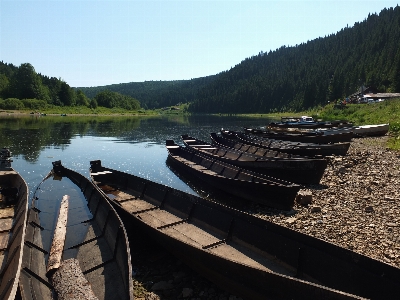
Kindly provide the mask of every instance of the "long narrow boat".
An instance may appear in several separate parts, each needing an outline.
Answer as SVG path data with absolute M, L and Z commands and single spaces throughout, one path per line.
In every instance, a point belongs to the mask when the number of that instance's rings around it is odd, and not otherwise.
M 55 291 L 53 280 L 47 278 L 46 272 L 53 232 L 55 232 L 55 218 L 59 209 L 59 203 L 63 195 L 68 195 L 70 199 L 68 211 L 68 217 L 64 247 L 61 247 L 63 262 L 72 259 L 77 260 L 88 286 L 92 289 L 94 296 L 98 299 L 133 299 L 132 271 L 129 245 L 125 228 L 121 220 L 107 199 L 88 178 L 63 166 L 60 161 L 55 161 L 51 171 L 40 184 L 34 194 L 31 207 L 28 214 L 28 221 L 21 275 L 19 284 L 22 299 L 53 299 Z M 78 282 L 73 281 L 69 283 L 71 290 L 63 291 L 67 295 L 78 286 Z M 75 275 L 69 278 L 75 280 Z
M 337 131 L 336 133 L 326 134 L 325 135 L 325 131 L 297 132 L 290 132 L 274 131 L 264 130 L 252 128 L 244 128 L 244 132 L 248 134 L 252 134 L 261 137 L 271 139 L 287 141 L 307 143 L 322 144 L 328 144 L 337 143 L 350 142 L 354 136 L 354 132 L 350 130 L 344 131 Z
M 25 181 L 18 172 L 13 169 L 11 165 L 11 153 L 8 149 L 3 148 L 0 153 L 0 246 L 0 299 L 14 299 L 17 293 L 18 283 L 21 268 L 23 253 L 23 247 L 26 230 L 26 225 L 28 206 L 28 187 Z
M 264 156 L 243 152 L 223 146 L 214 146 L 201 140 L 192 137 L 187 135 L 182 135 L 181 137 L 185 145 L 198 151 L 204 154 L 215 158 L 227 163 L 256 172 L 296 183 L 307 184 L 318 184 L 322 177 L 327 166 L 328 162 L 325 158 L 312 158 L 304 157 L 277 152 L 273 152 L 274 156 Z
M 351 131 L 354 133 L 355 137 L 364 137 L 383 136 L 388 133 L 390 125 L 387 123 L 383 123 L 385 124 L 363 125 L 344 128 L 332 129 L 320 129 L 319 132 L 321 132 L 325 135 L 335 135 L 338 133 L 343 133 Z
M 280 179 L 268 176 L 226 163 L 220 160 L 198 152 L 186 147 L 181 147 L 171 140 L 166 140 L 166 146 L 168 153 L 168 160 L 183 176 L 199 180 L 215 188 L 246 200 L 270 206 L 279 209 L 290 210 L 294 203 L 295 197 L 300 189 L 300 185 Z
M 103 167 L 100 161 L 91 161 L 90 175 L 93 181 L 108 197 L 125 223 L 145 233 L 202 275 L 228 291 L 245 299 L 397 299 L 400 292 L 398 281 L 400 277 L 400 269 L 382 262 L 339 246 L 275 224 L 271 222 L 228 207 L 131 174 Z
M 345 120 L 323 121 L 316 121 L 311 117 L 305 116 L 300 117 L 282 117 L 280 122 L 272 122 L 268 124 L 268 127 L 272 129 L 277 128 L 293 128 L 306 129 L 329 128 L 340 128 L 352 126 L 350 122 Z
M 221 129 L 221 134 L 225 137 L 238 140 L 248 144 L 265 148 L 278 151 L 294 154 L 306 156 L 312 156 L 321 155 L 325 156 L 334 155 L 346 155 L 348 150 L 350 146 L 349 142 L 345 143 L 325 144 L 304 143 L 287 141 L 283 141 L 259 137 L 253 135 L 249 135 L 244 133 Z

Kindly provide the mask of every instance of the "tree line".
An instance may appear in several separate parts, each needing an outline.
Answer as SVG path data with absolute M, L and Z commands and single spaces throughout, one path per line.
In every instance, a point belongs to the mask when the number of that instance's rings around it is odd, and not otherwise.
M 128 83 L 81 89 L 90 98 L 96 91 L 108 89 L 138 98 L 145 108 L 157 108 L 173 105 L 179 102 L 190 102 L 189 111 L 197 113 L 265 113 L 279 111 L 298 111 L 324 105 L 329 102 L 342 99 L 357 92 L 361 86 L 372 87 L 381 92 L 400 92 L 400 7 L 384 9 L 378 14 L 370 14 L 364 21 L 355 23 L 352 27 L 347 26 L 336 33 L 291 47 L 283 46 L 273 51 L 261 52 L 254 56 L 247 58 L 229 70 L 208 77 L 178 81 L 154 81 L 139 83 Z
M 103 86 L 91 87 L 79 87 L 75 89 L 85 92 L 83 93 L 90 98 L 94 97 L 98 93 L 106 90 L 116 92 L 139 99 L 141 106 L 146 109 L 153 109 L 173 106 L 179 103 L 187 103 L 195 101 L 199 91 L 204 88 L 205 88 L 217 78 L 217 74 L 209 76 L 187 80 L 161 81 L 155 81 L 135 82 L 115 84 Z
M 17 67 L 0 62 L 0 97 L 18 99 L 26 106 L 23 99 L 37 99 L 55 105 L 85 105 L 93 107 L 97 105 L 108 107 L 125 107 L 129 109 L 140 106 L 146 109 L 161 108 L 183 103 L 190 103 L 188 110 L 195 113 L 264 113 L 280 111 L 298 111 L 326 104 L 331 101 L 342 99 L 357 92 L 360 86 L 372 87 L 381 92 L 400 92 L 400 7 L 383 9 L 379 14 L 370 14 L 364 21 L 355 23 L 352 27 L 347 26 L 336 33 L 291 47 L 283 46 L 278 49 L 247 58 L 232 68 L 215 75 L 187 80 L 134 82 L 95 87 L 87 87 L 71 88 L 65 81 L 36 74 L 30 63 Z
M 100 106 L 111 108 L 117 107 L 129 110 L 135 110 L 140 109 L 140 101 L 129 96 L 106 90 L 100 92 L 91 98 L 87 97 L 82 90 L 71 88 L 64 80 L 53 77 L 44 76 L 36 72 L 33 66 L 29 63 L 22 63 L 19 67 L 0 61 L 0 108 L 5 109 L 22 109 L 26 108 L 36 110 L 45 109 L 48 105 L 59 106 L 84 106 L 92 108 L 96 108 Z
M 363 22 L 355 23 L 353 27 L 347 27 L 334 34 L 291 47 L 283 46 L 275 51 L 265 53 L 261 52 L 257 55 L 246 59 L 230 70 L 220 74 L 214 82 L 199 92 L 195 101 L 190 105 L 189 110 L 193 112 L 216 113 L 220 112 L 229 113 L 249 113 L 254 112 L 263 113 L 278 111 L 298 111 L 318 106 L 322 106 L 331 101 L 342 99 L 357 92 L 361 85 L 373 87 L 380 92 L 400 92 L 400 6 L 394 8 L 384 9 L 379 14 L 370 14 Z

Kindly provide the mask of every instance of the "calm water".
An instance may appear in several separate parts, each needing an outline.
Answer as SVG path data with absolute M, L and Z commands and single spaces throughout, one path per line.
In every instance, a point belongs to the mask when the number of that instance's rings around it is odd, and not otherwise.
M 51 169 L 53 161 L 61 160 L 64 166 L 88 176 L 89 161 L 100 159 L 103 165 L 115 169 L 140 176 L 191 193 L 197 194 L 175 175 L 166 165 L 167 153 L 165 146 L 165 139 L 172 139 L 181 144 L 180 134 L 188 134 L 210 143 L 209 133 L 217 132 L 222 128 L 234 130 L 242 130 L 244 126 L 255 127 L 266 125 L 270 120 L 262 118 L 225 117 L 211 116 L 181 117 L 183 116 L 165 118 L 157 117 L 148 118 L 140 117 L 74 117 L 70 116 L 16 117 L 9 116 L 0 118 L 0 125 L 1 147 L 9 147 L 13 156 L 13 166 L 25 179 L 29 186 L 31 196 L 38 185 Z

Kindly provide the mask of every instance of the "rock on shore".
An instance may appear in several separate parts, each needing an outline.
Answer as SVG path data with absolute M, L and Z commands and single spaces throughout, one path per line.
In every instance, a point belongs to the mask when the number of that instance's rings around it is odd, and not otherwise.
M 304 194 L 312 194 L 311 204 L 296 203 L 292 211 L 286 212 L 268 209 L 260 206 L 254 208 L 251 213 L 278 224 L 330 242 L 396 266 L 400 268 L 400 152 L 389 150 L 385 147 L 388 137 L 382 137 L 353 139 L 348 153 L 345 157 L 338 156 L 330 157 L 330 162 L 319 185 L 310 185 L 301 190 Z

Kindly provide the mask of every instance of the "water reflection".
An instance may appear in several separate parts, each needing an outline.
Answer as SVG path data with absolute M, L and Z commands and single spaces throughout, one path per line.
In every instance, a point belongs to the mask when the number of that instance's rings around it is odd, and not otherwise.
M 53 161 L 60 160 L 65 166 L 88 176 L 89 161 L 99 159 L 108 167 L 137 175 L 191 193 L 198 194 L 175 175 L 166 165 L 167 152 L 165 148 L 165 140 L 171 139 L 182 145 L 180 138 L 181 134 L 188 134 L 210 142 L 209 134 L 224 128 L 241 131 L 244 126 L 253 127 L 262 126 L 271 121 L 264 118 L 224 117 L 216 116 L 181 116 L 159 117 L 93 116 L 87 117 L 59 116 L 27 117 L 0 117 L 0 138 L 2 147 L 7 146 L 12 151 L 14 159 L 13 166 L 24 177 L 28 184 L 31 192 L 49 171 Z

